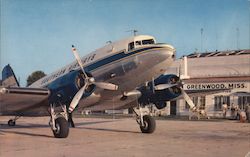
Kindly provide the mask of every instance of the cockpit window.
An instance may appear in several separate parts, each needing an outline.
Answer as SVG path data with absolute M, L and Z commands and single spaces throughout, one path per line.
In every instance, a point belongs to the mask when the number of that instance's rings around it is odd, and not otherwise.
M 132 43 L 129 43 L 128 47 L 128 51 L 132 50 L 133 48 L 134 50 L 134 42 L 130 42 Z
M 142 40 L 141 42 L 141 40 L 133 42 L 130 42 L 128 45 L 128 51 L 132 50 L 139 47 L 143 45 L 155 44 L 155 43 L 154 39 L 145 39 L 147 40 Z
M 149 39 L 147 40 L 143 40 L 142 43 L 144 45 L 150 44 L 154 44 L 154 40 L 153 39 Z

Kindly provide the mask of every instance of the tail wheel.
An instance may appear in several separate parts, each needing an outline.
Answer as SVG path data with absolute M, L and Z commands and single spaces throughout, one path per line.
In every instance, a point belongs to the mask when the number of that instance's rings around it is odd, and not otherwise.
M 55 120 L 55 124 L 56 130 L 53 130 L 54 137 L 59 138 L 66 138 L 68 136 L 69 132 L 69 128 L 67 120 L 63 117 L 59 117 Z
M 143 125 L 140 126 L 141 132 L 144 133 L 153 133 L 155 129 L 156 126 L 155 119 L 149 115 L 145 115 L 144 117 L 143 115 Z
M 8 125 L 11 126 L 15 126 L 15 120 L 11 119 L 8 121 Z

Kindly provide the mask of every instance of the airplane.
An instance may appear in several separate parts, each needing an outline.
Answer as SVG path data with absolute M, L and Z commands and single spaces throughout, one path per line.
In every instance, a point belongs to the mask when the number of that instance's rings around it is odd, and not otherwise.
M 155 129 L 156 125 L 154 118 L 148 114 L 142 113 L 142 108 L 153 103 L 159 109 L 166 107 L 166 101 L 174 100 L 182 96 L 190 106 L 191 110 L 196 111 L 197 110 L 191 99 L 183 89 L 183 84 L 179 77 L 173 74 L 164 74 L 166 70 L 174 61 L 176 57 L 176 51 L 173 46 L 165 43 L 156 43 L 155 37 L 148 35 L 136 35 L 115 42 L 111 42 L 81 58 L 75 46 L 72 45 L 72 51 L 76 60 L 60 69 L 38 80 L 27 87 L 20 87 L 15 75 L 10 65 L 5 66 L 2 72 L 2 85 L 0 88 L 0 115 L 12 115 L 16 117 L 9 120 L 7 125 L 12 126 L 16 125 L 16 120 L 22 116 L 35 116 L 48 115 L 51 117 L 49 123 L 55 138 L 66 138 L 69 134 L 69 125 L 74 126 L 72 118 L 72 114 L 76 108 L 81 109 L 88 109 L 94 111 L 101 111 L 111 109 L 125 109 L 132 108 L 136 116 L 136 120 L 142 133 L 153 133 Z M 138 108 L 137 112 L 134 108 Z

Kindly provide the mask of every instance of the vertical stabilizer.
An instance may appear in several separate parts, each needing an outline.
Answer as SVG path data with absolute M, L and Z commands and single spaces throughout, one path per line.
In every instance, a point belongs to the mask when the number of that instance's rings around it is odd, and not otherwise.
M 19 82 L 18 82 L 14 73 L 10 65 L 9 64 L 5 66 L 2 71 L 2 86 L 7 87 L 19 87 Z

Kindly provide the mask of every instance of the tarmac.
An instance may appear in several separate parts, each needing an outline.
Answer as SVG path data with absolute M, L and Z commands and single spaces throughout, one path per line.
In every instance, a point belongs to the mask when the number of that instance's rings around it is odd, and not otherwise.
M 152 134 L 142 134 L 134 118 L 111 119 L 103 118 L 74 118 L 76 126 L 76 128 L 70 128 L 70 133 L 67 139 L 55 139 L 48 125 L 49 117 L 25 117 L 18 120 L 16 126 L 10 127 L 6 124 L 10 117 L 0 116 L 0 157 L 27 157 L 31 156 L 42 157 L 67 157 L 71 156 L 76 157 L 145 157 L 219 157 L 250 157 L 250 123 L 240 123 L 236 121 L 229 120 L 211 121 L 197 121 L 177 120 L 173 119 L 169 120 L 156 120 L 156 131 Z

